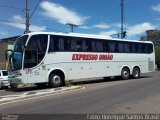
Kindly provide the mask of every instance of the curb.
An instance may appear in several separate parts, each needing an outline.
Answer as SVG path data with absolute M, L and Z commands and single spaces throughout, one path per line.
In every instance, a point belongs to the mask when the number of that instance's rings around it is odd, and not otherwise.
M 13 95 L 9 95 L 1 96 L 0 99 L 0 105 L 4 103 L 8 103 L 13 101 L 14 103 L 15 101 L 16 100 L 23 100 L 31 98 L 33 99 L 34 98 L 39 97 L 44 95 L 44 96 L 57 94 L 71 91 L 82 89 L 84 89 L 84 87 L 82 86 L 71 86 L 69 87 L 63 87 L 55 88 L 44 90 L 32 91 L 26 92 L 22 94 Z

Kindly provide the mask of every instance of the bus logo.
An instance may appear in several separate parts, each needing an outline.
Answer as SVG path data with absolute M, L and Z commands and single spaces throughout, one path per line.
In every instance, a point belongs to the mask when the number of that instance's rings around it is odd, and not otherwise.
M 113 55 L 109 54 L 98 54 L 100 55 L 96 54 L 73 54 L 72 56 L 72 60 L 112 60 L 113 59 Z

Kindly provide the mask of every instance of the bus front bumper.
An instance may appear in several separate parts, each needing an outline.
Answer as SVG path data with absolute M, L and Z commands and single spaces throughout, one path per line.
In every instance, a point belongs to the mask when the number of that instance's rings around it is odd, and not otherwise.
M 9 83 L 11 84 L 15 84 L 19 85 L 22 84 L 22 79 L 17 77 L 13 78 L 8 78 Z
M 6 87 L 10 85 L 11 84 L 7 81 L 9 80 L 4 80 L 0 81 L 0 87 Z

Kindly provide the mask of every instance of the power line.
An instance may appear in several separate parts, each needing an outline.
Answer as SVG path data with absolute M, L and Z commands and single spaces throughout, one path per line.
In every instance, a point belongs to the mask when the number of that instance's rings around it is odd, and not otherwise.
M 36 25 L 32 25 L 30 26 L 40 27 L 38 28 L 43 28 L 54 31 L 59 32 L 68 33 L 60 30 L 59 30 L 47 27 L 40 26 Z
M 36 6 L 30 16 L 29 19 L 31 19 L 31 18 L 38 7 L 41 1 L 42 0 L 39 0 Z
M 25 23 L 20 22 L 16 21 L 6 20 L 0 20 L 0 22 L 4 22 L 5 24 L 5 22 L 10 23 L 14 23 L 25 24 Z
M 11 6 L 0 4 L 1 7 L 4 7 L 13 9 L 24 10 L 24 9 Z
M 36 25 L 32 25 L 31 23 L 31 27 L 32 26 L 40 28 L 43 28 L 54 31 L 59 32 L 68 33 L 60 30 L 58 30 L 53 28 L 40 26 Z M 0 22 L 6 23 L 4 22 L 9 23 L 13 23 L 24 24 L 25 26 L 26 23 L 14 21 L 8 20 L 0 20 Z

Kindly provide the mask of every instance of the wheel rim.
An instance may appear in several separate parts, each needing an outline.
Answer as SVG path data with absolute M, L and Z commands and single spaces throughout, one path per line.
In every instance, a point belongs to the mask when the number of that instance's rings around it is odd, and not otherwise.
M 56 76 L 53 77 L 52 80 L 55 84 L 60 84 L 61 82 L 61 78 L 60 77 L 56 75 Z
M 123 74 L 124 77 L 128 77 L 129 73 L 128 75 L 128 71 L 124 71 Z
M 129 77 L 129 72 L 126 70 L 124 70 L 122 74 L 122 75 L 124 79 L 128 79 Z
M 134 70 L 134 77 L 138 77 L 139 76 L 139 72 L 136 68 L 136 70 Z

